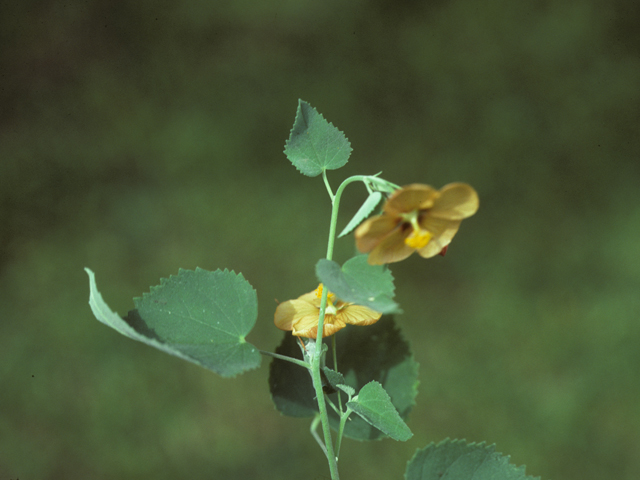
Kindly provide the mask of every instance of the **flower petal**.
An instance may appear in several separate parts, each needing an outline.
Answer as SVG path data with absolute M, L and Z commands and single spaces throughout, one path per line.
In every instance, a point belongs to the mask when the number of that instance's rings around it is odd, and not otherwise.
M 417 250 L 420 256 L 424 258 L 430 258 L 440 253 L 451 241 L 457 232 L 461 222 L 460 220 L 454 221 L 447 220 L 436 218 L 429 216 L 425 216 L 425 218 L 420 221 L 420 225 L 433 234 L 433 237 L 429 243 L 424 247 Z
M 278 305 L 274 317 L 274 323 L 276 327 L 282 330 L 293 330 L 295 324 L 305 317 L 315 317 L 316 325 L 318 320 L 319 312 L 318 308 L 308 301 L 301 299 L 314 293 L 312 291 L 311 294 L 306 294 L 299 298 L 298 299 L 286 301 Z
M 431 208 L 438 197 L 438 192 L 430 186 L 421 184 L 412 184 L 395 191 L 388 199 L 383 209 L 386 214 L 393 215 L 397 215 L 401 213 L 407 213 L 416 210 Z
M 430 209 L 429 214 L 435 217 L 451 220 L 461 220 L 469 217 L 477 212 L 479 205 L 479 201 L 477 193 L 470 185 L 462 183 L 452 183 L 445 186 L 441 189 L 439 198 L 435 201 L 432 208 Z
M 397 228 L 373 248 L 368 257 L 368 263 L 372 265 L 378 265 L 400 261 L 410 256 L 415 250 L 404 243 L 404 239 L 410 234 L 411 229 L 405 229 Z
M 385 215 L 378 215 L 367 220 L 358 227 L 355 232 L 356 245 L 359 251 L 363 253 L 369 252 L 397 227 L 401 219 Z
M 316 312 L 315 318 L 308 316 L 304 317 L 294 324 L 292 335 L 312 338 L 316 338 L 318 330 L 318 313 Z M 325 318 L 323 326 L 323 338 L 334 334 L 341 329 L 346 327 L 346 324 L 339 318 L 333 315 L 325 315 Z
M 319 295 L 318 297 L 317 289 L 313 291 L 302 295 L 296 300 L 299 300 L 307 302 L 313 305 L 319 309 L 321 301 L 321 299 Z
M 348 324 L 364 326 L 374 324 L 381 318 L 382 314 L 364 306 L 356 305 L 348 305 L 341 310 L 337 315 L 339 319 Z

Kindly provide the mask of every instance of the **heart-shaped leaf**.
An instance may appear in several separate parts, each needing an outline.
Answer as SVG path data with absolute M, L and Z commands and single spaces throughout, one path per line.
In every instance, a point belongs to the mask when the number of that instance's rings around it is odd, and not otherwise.
M 342 132 L 335 127 L 306 102 L 299 100 L 295 121 L 288 140 L 286 143 L 284 153 L 291 162 L 302 174 L 312 177 L 322 174 L 323 171 L 337 169 L 346 164 L 352 151 L 350 143 Z
M 257 318 L 257 296 L 255 291 L 242 275 L 227 271 L 210 272 L 199 268 L 194 271 L 180 270 L 179 275 L 161 280 L 161 285 L 154 287 L 141 298 L 134 299 L 136 307 L 123 319 L 109 308 L 97 289 L 94 272 L 85 268 L 90 280 L 90 306 L 97 319 L 124 335 L 170 354 L 202 366 L 226 377 L 232 376 L 259 366 L 261 358 L 257 349 L 245 341 L 245 337 L 253 327 Z

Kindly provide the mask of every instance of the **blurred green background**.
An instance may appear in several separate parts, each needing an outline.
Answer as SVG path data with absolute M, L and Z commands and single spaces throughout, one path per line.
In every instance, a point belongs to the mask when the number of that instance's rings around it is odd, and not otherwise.
M 271 324 L 276 303 L 315 289 L 314 264 L 325 252 L 330 205 L 321 180 L 302 177 L 281 153 L 292 126 L 298 97 L 308 101 L 348 136 L 354 149 L 349 165 L 328 175 L 335 188 L 346 175 L 378 173 L 397 184 L 468 182 L 478 190 L 482 204 L 477 215 L 464 222 L 446 257 L 425 260 L 416 256 L 392 266 L 403 315 L 398 319 L 420 365 L 420 393 L 408 423 L 415 435 L 408 443 L 346 441 L 339 463 L 343 479 L 400 479 L 414 450 L 447 437 L 487 441 L 543 479 L 640 479 L 640 195 L 640 3 L 630 0 L 509 2 L 357 0 L 203 1 L 60 1 L 3 2 L 0 13 L 0 479 L 272 479 L 329 478 L 325 460 L 308 432 L 308 421 L 283 417 L 273 409 L 267 388 L 268 364 L 235 379 L 226 379 L 118 335 L 96 321 L 89 310 L 86 265 L 94 270 L 105 300 L 122 315 L 133 306 L 132 299 L 180 268 L 227 268 L 242 272 L 258 291 L 260 317 L 248 340 L 264 350 L 273 350 L 283 335 Z M 343 199 L 341 229 L 365 198 L 364 187 L 351 187 Z M 352 237 L 338 242 L 335 260 L 343 263 L 353 252 Z

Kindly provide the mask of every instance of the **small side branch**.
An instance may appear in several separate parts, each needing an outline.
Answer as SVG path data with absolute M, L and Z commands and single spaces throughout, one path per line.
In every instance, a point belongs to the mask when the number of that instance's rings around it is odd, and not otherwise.
M 259 353 L 266 356 L 270 356 L 278 359 L 292 363 L 302 367 L 306 369 L 310 369 L 311 365 L 301 360 L 271 352 L 260 350 L 259 349 Z
M 317 432 L 317 427 L 321 424 L 321 419 L 320 414 L 317 414 L 312 422 L 310 426 L 310 432 L 324 453 L 328 460 L 329 459 L 329 455 L 324 443 L 320 437 Z

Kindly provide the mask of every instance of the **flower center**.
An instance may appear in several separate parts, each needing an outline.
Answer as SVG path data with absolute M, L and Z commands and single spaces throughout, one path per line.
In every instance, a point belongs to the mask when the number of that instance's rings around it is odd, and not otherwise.
M 337 311 L 336 305 L 335 307 L 333 303 L 335 299 L 335 294 L 328 292 L 327 297 L 327 304 L 325 308 L 325 315 L 336 315 Z M 317 298 L 322 298 L 323 285 L 321 282 L 315 292 Z
M 333 304 L 329 303 L 328 303 L 325 309 L 325 316 L 330 315 L 331 315 L 335 316 L 337 313 L 337 309 Z
M 419 249 L 425 247 L 429 242 L 433 236 L 430 232 L 420 227 L 418 220 L 419 210 L 412 210 L 414 211 L 401 215 L 404 221 L 411 224 L 412 230 L 409 236 L 404 241 L 406 245 L 414 249 Z
M 415 229 L 415 226 L 411 233 L 404 241 L 406 245 L 410 247 L 415 249 L 419 249 L 424 247 L 428 244 L 432 237 L 432 234 L 426 230 L 422 229 Z

